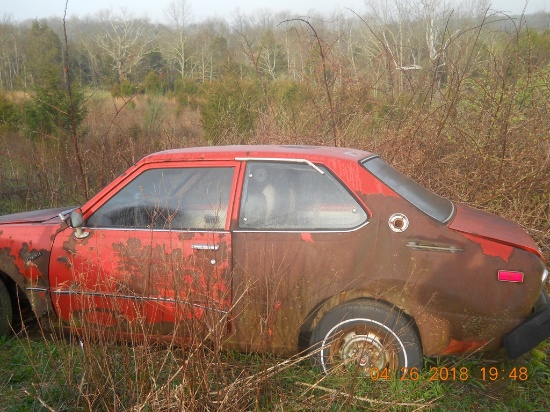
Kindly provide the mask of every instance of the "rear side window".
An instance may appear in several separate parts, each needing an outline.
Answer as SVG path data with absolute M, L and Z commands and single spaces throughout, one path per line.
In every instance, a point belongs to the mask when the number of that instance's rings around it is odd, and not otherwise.
M 454 206 L 452 202 L 431 192 L 399 172 L 377 156 L 366 159 L 361 164 L 376 177 L 412 204 L 423 212 L 441 223 L 446 223 L 451 219 L 454 213 Z
M 245 229 L 272 230 L 348 230 L 359 226 L 367 221 L 367 214 L 355 199 L 338 180 L 333 177 L 325 168 L 304 164 L 251 161 L 247 166 L 239 219 L 240 227 Z

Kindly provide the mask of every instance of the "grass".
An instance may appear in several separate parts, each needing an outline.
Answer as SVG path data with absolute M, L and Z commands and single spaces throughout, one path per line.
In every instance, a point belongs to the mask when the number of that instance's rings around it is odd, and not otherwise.
M 464 411 L 537 411 L 550 410 L 550 342 L 545 342 L 526 356 L 514 361 L 507 360 L 501 353 L 476 354 L 461 358 L 426 359 L 424 370 L 419 374 L 413 371 L 403 379 L 383 379 L 377 375 L 356 377 L 336 374 L 325 376 L 312 367 L 307 357 L 284 359 L 262 354 L 245 354 L 220 350 L 201 344 L 190 347 L 159 346 L 149 343 L 130 345 L 102 342 L 85 342 L 37 333 L 0 339 L 0 411 L 167 411 L 178 410 L 201 411 L 241 411 L 262 410 L 285 411 L 358 411 L 367 410 L 388 411 L 445 410 Z

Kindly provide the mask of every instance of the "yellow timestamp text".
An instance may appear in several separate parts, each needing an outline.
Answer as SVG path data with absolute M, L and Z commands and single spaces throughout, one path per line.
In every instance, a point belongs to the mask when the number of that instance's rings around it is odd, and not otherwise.
M 526 381 L 529 377 L 528 368 L 524 366 L 520 367 L 514 367 L 508 370 L 500 369 L 494 366 L 488 367 L 483 366 L 473 370 L 465 366 L 457 367 L 435 366 L 430 368 L 427 372 L 422 372 L 416 367 L 408 368 L 403 366 L 398 372 L 397 379 L 404 381 L 417 381 L 422 379 L 430 381 L 466 381 L 470 379 L 480 379 L 484 381 L 494 381 L 506 379 L 517 381 Z M 369 371 L 369 378 L 374 381 L 381 380 L 388 380 L 396 377 L 386 368 L 380 369 L 372 367 Z

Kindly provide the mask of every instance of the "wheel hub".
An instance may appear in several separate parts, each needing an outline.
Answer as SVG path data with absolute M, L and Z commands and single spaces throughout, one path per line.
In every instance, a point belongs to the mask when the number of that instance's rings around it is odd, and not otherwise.
M 385 364 L 385 351 L 383 346 L 378 337 L 373 334 L 357 334 L 354 332 L 350 332 L 342 338 L 342 342 L 339 353 L 341 359 L 345 362 L 355 362 L 360 368 L 373 367 L 383 370 Z

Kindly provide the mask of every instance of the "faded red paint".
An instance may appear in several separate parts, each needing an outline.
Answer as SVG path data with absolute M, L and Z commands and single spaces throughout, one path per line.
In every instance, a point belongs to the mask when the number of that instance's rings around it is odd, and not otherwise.
M 48 290 L 49 286 L 48 269 L 52 240 L 65 224 L 58 219 L 57 214 L 63 209 L 50 209 L 43 211 L 21 213 L 0 217 L 0 271 L 11 278 L 19 288 L 19 293 L 25 294 L 30 302 L 32 302 L 34 312 L 39 319 L 53 314 L 50 299 L 43 291 Z M 38 228 L 36 222 L 40 222 Z
M 301 234 L 302 240 L 306 242 L 313 243 L 313 239 L 310 232 L 305 232 Z
M 504 261 L 509 262 L 510 257 L 514 249 L 513 247 L 505 244 L 500 243 L 473 235 L 463 234 L 464 237 L 479 245 L 481 247 L 482 253 L 488 256 L 494 257 L 498 257 Z
M 542 258 L 542 252 L 530 236 L 516 223 L 498 216 L 469 207 L 465 205 L 455 204 L 456 210 L 455 216 L 448 226 L 450 228 L 457 231 L 491 240 L 514 247 L 519 247 L 537 255 Z
M 62 319 L 69 322 L 72 316 L 99 308 L 108 313 L 119 313 L 130 323 L 142 318 L 153 324 L 163 324 L 203 317 L 205 313 L 204 307 L 227 312 L 230 305 L 231 291 L 228 276 L 230 250 L 227 246 L 227 234 L 198 233 L 164 232 L 141 231 L 125 230 L 88 229 L 92 235 L 81 241 L 74 240 L 71 230 L 67 231 L 68 239 L 61 243 L 62 235 L 54 246 L 54 251 L 60 247 L 57 260 L 51 264 L 51 272 L 56 274 L 52 281 L 52 297 Z M 190 245 L 194 242 L 219 245 L 217 251 L 194 250 Z M 86 298 L 101 292 L 105 297 Z M 79 277 L 79 273 L 89 275 Z M 215 256 L 216 264 L 211 263 Z
M 173 150 L 150 155 L 138 162 L 82 206 L 84 220 L 144 170 L 195 165 L 229 166 L 235 169 L 225 227 L 209 231 L 178 231 L 84 228 L 90 235 L 84 239 L 76 239 L 72 230 L 56 216 L 62 209 L 0 217 L 0 271 L 14 280 L 29 297 L 37 315 L 57 316 L 77 330 L 87 323 L 114 330 L 126 337 L 145 321 L 148 333 L 171 337 L 176 330 L 198 328 L 228 333 L 226 345 L 242 350 L 266 350 L 288 354 L 297 353 L 299 335 L 310 333 L 325 313 L 341 303 L 357 298 L 378 299 L 400 308 L 417 323 L 425 355 L 439 355 L 499 347 L 503 336 L 524 320 L 531 312 L 541 290 L 541 275 L 544 269 L 540 251 L 530 237 L 515 223 L 460 205 L 450 223 L 445 225 L 422 213 L 371 174 L 359 163 L 371 153 L 348 149 L 257 146 L 230 146 Z M 306 159 L 331 171 L 365 210 L 369 220 L 360 227 L 345 231 L 247 231 L 239 229 L 239 214 L 246 162 L 241 158 L 272 159 Z M 404 232 L 393 232 L 387 222 L 395 212 L 407 216 L 410 225 Z M 523 283 L 498 282 L 498 270 L 520 271 L 525 274 Z
M 443 355 L 459 354 L 467 352 L 472 352 L 484 347 L 488 342 L 486 341 L 458 341 L 454 339 L 451 339 L 449 344 L 442 352 Z

